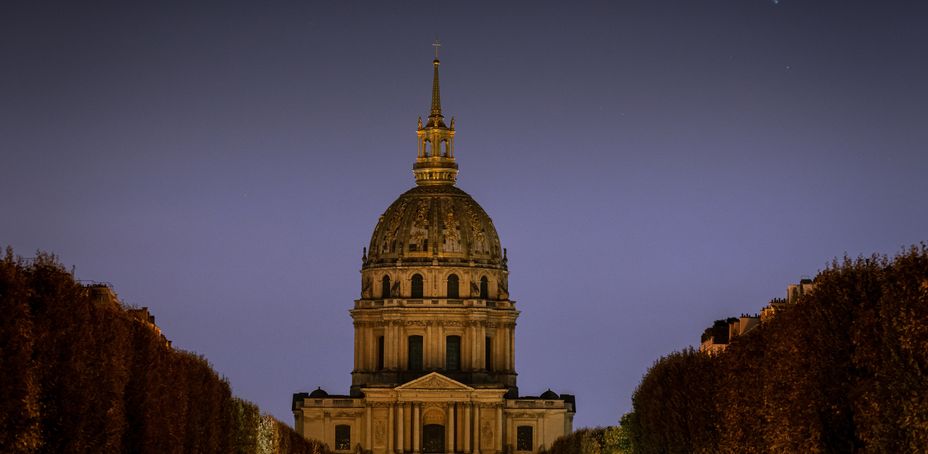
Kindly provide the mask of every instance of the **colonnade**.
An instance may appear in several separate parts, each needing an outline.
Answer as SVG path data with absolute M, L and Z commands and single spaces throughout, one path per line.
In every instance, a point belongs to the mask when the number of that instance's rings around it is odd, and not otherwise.
M 497 322 L 485 323 L 414 321 L 368 322 L 356 321 L 354 341 L 354 371 L 376 371 L 381 362 L 378 357 L 380 350 L 379 343 L 384 342 L 382 366 L 387 370 L 405 370 L 408 366 L 407 343 L 409 336 L 418 335 L 423 337 L 423 367 L 428 370 L 444 369 L 446 359 L 446 337 L 454 335 L 461 337 L 461 368 L 466 371 L 484 370 L 487 363 L 485 342 L 491 341 L 489 364 L 493 371 L 513 371 L 515 366 L 514 355 L 514 332 L 515 324 L 511 322 Z
M 456 402 L 431 404 L 417 401 L 399 401 L 388 404 L 386 436 L 386 453 L 391 454 L 418 454 L 424 452 L 423 427 L 434 422 L 426 421 L 424 413 L 428 406 L 435 405 L 443 408 L 444 446 L 444 452 L 470 454 L 490 454 L 501 453 L 503 449 L 503 407 L 499 404 L 482 404 L 474 402 Z M 364 445 L 371 449 L 373 445 L 372 405 L 365 406 L 365 434 Z M 486 444 L 480 437 L 492 436 L 492 448 L 481 451 L 481 446 Z M 404 438 L 409 431 L 409 440 Z M 407 429 L 406 424 L 412 424 Z

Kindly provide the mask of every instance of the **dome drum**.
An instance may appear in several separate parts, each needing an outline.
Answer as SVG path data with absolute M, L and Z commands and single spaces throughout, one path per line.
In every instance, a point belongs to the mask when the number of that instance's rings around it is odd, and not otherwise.
M 404 266 L 392 267 L 370 268 L 362 271 L 361 299 L 435 299 L 464 300 L 475 300 L 501 301 L 509 299 L 508 286 L 508 273 L 504 270 L 475 267 L 431 266 Z

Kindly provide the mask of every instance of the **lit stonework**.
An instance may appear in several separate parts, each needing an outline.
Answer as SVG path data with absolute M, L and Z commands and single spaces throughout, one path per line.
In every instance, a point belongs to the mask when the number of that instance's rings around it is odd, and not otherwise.
M 439 84 L 439 60 L 433 61 L 434 73 L 431 110 L 426 125 L 419 119 L 417 156 L 413 168 L 417 186 L 402 194 L 379 218 L 361 264 L 361 295 L 351 312 L 355 330 L 352 384 L 348 395 L 331 395 L 321 390 L 293 395 L 295 429 L 306 437 L 322 440 L 337 451 L 360 451 L 376 453 L 475 453 L 536 452 L 550 447 L 555 439 L 571 431 L 575 404 L 573 396 L 559 395 L 549 390 L 537 397 L 519 397 L 516 383 L 514 337 L 518 312 L 509 297 L 507 259 L 490 216 L 466 193 L 454 186 L 458 170 L 454 155 L 454 119 L 446 126 L 441 111 Z

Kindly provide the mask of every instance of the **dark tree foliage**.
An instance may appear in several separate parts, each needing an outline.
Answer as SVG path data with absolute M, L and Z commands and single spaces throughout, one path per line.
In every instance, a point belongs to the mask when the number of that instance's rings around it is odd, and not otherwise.
M 17 266 L 11 249 L 7 249 L 6 254 L 0 266 L 0 372 L 0 436 L 0 452 L 34 452 L 41 444 L 39 420 L 39 378 L 36 370 L 31 365 L 32 352 L 34 348 L 33 324 L 30 316 L 28 278 L 21 267 Z
M 750 333 L 733 340 L 725 352 L 713 358 L 688 350 L 661 358 L 647 373 L 633 396 L 634 412 L 622 419 L 635 453 L 718 452 L 730 453 L 803 452 L 843 453 L 850 452 L 923 452 L 928 444 L 928 245 L 910 248 L 891 260 L 880 256 L 835 262 L 815 278 L 815 290 Z M 715 425 L 693 424 L 699 420 Z
M 9 248 L 0 263 L 0 410 L 0 452 L 7 453 L 238 453 L 307 453 L 320 454 L 328 452 L 323 444 L 303 439 L 286 425 L 261 414 L 256 406 L 233 397 L 228 383 L 220 377 L 203 357 L 171 348 L 155 327 L 114 302 L 101 302 L 91 297 L 91 289 L 78 283 L 51 255 L 40 253 L 30 261 L 15 258 Z
M 631 452 L 624 427 L 613 427 L 584 428 L 563 436 L 555 440 L 547 454 L 623 454 Z
M 719 379 L 717 383 L 716 405 L 718 409 L 719 437 L 719 452 L 762 453 L 768 450 L 763 438 L 751 428 L 764 427 L 765 423 L 764 411 L 766 402 L 763 384 L 765 357 L 763 348 L 763 340 L 748 341 L 749 338 L 758 338 L 767 335 L 767 326 L 761 325 L 754 329 L 749 336 L 739 336 L 732 341 L 727 353 L 718 357 L 717 372 Z M 750 393 L 743 390 L 755 390 Z
M 722 320 L 715 320 L 712 326 L 705 329 L 701 337 L 701 342 L 704 342 L 712 338 L 716 344 L 727 344 L 729 341 L 729 324 L 738 320 L 737 318 L 730 318 Z
M 701 353 L 690 348 L 661 358 L 650 369 L 633 394 L 632 401 L 639 431 L 636 451 L 643 454 L 656 453 L 700 453 L 715 452 L 718 444 L 717 421 L 718 417 L 714 397 L 716 379 L 715 358 Z

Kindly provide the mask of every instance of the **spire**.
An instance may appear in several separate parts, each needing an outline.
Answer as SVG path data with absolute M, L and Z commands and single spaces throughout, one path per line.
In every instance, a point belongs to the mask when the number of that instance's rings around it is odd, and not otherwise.
M 439 73 L 440 62 L 438 58 L 438 50 L 441 45 L 437 38 L 433 45 L 435 48 L 435 58 L 433 62 L 434 70 L 432 90 L 431 108 L 427 127 L 445 127 L 443 120 L 443 116 L 441 112 Z
M 451 128 L 445 125 L 441 111 L 439 80 L 439 71 L 438 48 L 441 44 L 435 41 L 436 57 L 433 63 L 433 79 L 431 108 L 427 123 L 423 125 L 420 117 L 417 127 L 418 149 L 417 158 L 413 167 L 414 174 L 418 185 L 451 185 L 455 184 L 458 167 L 454 157 L 454 123 L 453 118 Z

